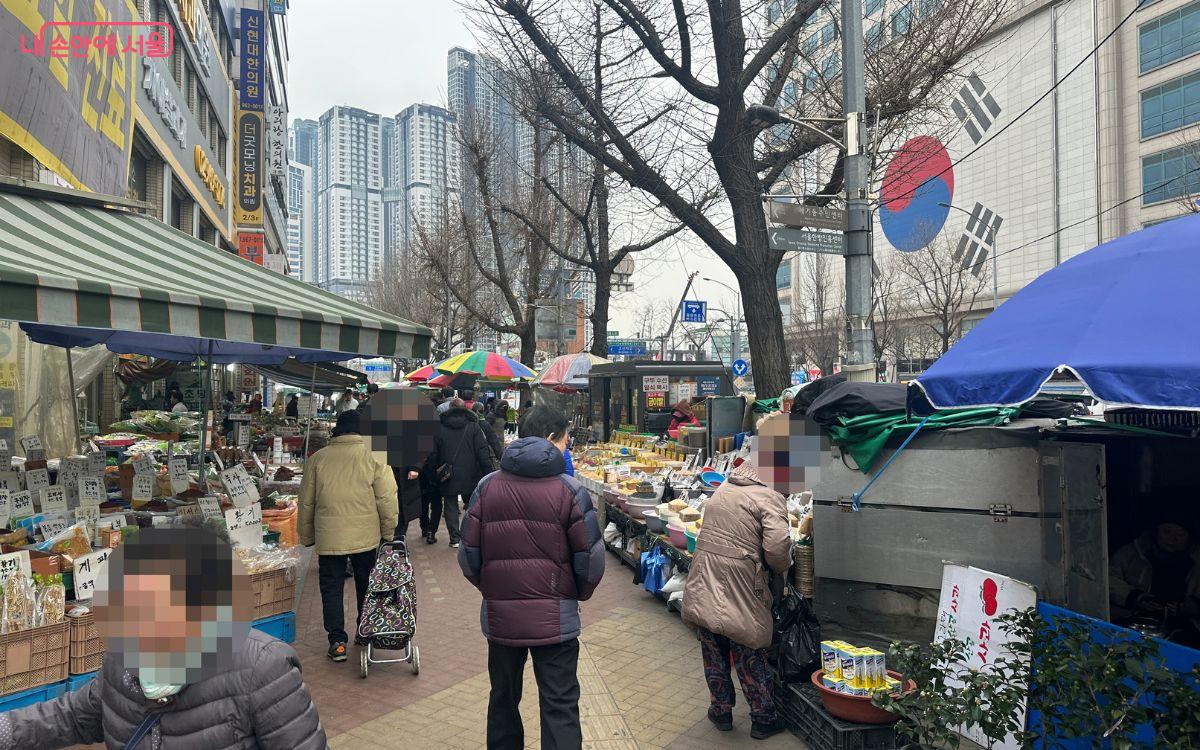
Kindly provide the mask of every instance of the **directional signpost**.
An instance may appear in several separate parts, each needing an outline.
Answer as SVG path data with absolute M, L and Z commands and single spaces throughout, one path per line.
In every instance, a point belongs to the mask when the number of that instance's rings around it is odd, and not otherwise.
M 749 369 L 749 364 L 743 359 L 737 359 L 732 363 L 731 368 L 734 375 L 738 377 L 744 377 L 747 373 Z
M 845 231 L 847 224 L 846 214 L 844 210 L 835 208 L 803 205 L 795 203 L 776 201 L 768 201 L 767 205 L 769 218 L 772 222 L 792 227 L 807 227 L 821 229 L 835 230 L 840 232 Z
M 701 301 L 685 300 L 683 303 L 683 323 L 706 323 L 707 302 Z
M 772 249 L 785 252 L 808 252 L 824 254 L 845 255 L 845 235 L 839 232 L 826 232 L 786 227 L 769 227 L 768 232 L 770 245 Z

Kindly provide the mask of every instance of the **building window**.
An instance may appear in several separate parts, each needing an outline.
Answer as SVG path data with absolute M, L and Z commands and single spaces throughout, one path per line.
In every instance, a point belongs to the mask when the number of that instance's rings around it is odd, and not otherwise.
M 1200 51 L 1200 2 L 1196 2 L 1164 15 L 1144 25 L 1139 28 L 1139 59 L 1140 71 L 1144 73 L 1155 68 L 1160 67 L 1183 57 Z
M 806 38 L 803 43 L 802 50 L 805 55 L 810 55 L 818 48 L 819 44 L 818 34 L 814 33 Z
M 868 16 L 879 10 L 883 4 L 883 0 L 867 0 L 865 6 L 865 12 Z
M 867 31 L 865 37 L 866 49 L 872 52 L 876 51 L 882 46 L 884 26 L 884 23 L 874 23 Z
M 904 7 L 894 13 L 891 18 L 892 35 L 895 37 L 903 36 L 907 34 L 911 26 L 912 15 L 912 11 L 910 7 Z
M 779 305 L 781 313 L 782 323 L 785 328 L 791 325 L 792 321 L 791 310 L 791 305 L 790 301 L 780 300 Z
M 768 5 L 767 14 L 767 19 L 769 24 L 773 24 L 777 22 L 781 15 L 781 6 L 779 0 L 774 0 Z
M 1146 138 L 1184 127 L 1200 121 L 1200 72 L 1196 72 L 1141 92 L 1141 136 Z
M 149 174 L 150 170 L 149 159 L 136 145 L 132 150 L 130 162 L 129 177 L 129 197 L 138 201 L 148 201 Z
M 1142 158 L 1143 206 L 1192 195 L 1200 196 L 1200 142 L 1198 142 Z
M 781 262 L 777 270 L 776 277 L 776 285 L 777 289 L 789 289 L 791 286 L 791 263 L 789 259 Z
M 830 43 L 834 41 L 838 38 L 837 28 L 834 22 L 830 22 L 821 29 L 821 43 L 822 45 Z

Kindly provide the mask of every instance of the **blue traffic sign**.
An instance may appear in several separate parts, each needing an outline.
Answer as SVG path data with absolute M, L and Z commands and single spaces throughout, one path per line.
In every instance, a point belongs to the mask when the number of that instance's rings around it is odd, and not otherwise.
M 364 372 L 387 372 L 391 370 L 392 366 L 388 364 L 368 364 L 364 365 Z
M 688 323 L 706 323 L 707 302 L 703 301 L 689 300 L 683 301 L 683 322 Z
M 740 377 L 746 375 L 749 369 L 748 363 L 742 359 L 738 359 L 733 362 L 731 367 L 733 374 Z
M 805 383 L 807 379 L 807 373 L 802 370 L 795 370 L 791 372 L 791 382 L 793 386 Z

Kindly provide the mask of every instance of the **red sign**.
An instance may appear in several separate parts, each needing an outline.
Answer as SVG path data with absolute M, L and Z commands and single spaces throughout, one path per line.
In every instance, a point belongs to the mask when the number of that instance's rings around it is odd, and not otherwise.
M 238 252 L 240 257 L 260 265 L 264 264 L 264 235 L 260 233 L 246 233 L 242 232 L 238 234 Z

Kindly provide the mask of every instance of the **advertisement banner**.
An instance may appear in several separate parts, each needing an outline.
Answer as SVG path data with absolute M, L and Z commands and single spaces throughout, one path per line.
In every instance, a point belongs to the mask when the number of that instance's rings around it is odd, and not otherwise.
M 238 116 L 237 141 L 238 145 L 237 158 L 237 196 L 234 219 L 238 226 L 261 226 L 263 221 L 262 208 L 262 159 L 264 122 L 262 112 L 240 111 Z
M 264 104 L 264 76 L 263 53 L 265 46 L 264 11 L 244 8 L 240 11 L 241 17 L 241 75 L 239 83 L 240 105 L 242 109 L 262 112 Z
M 122 196 L 126 195 L 133 128 L 133 97 L 137 76 L 135 54 L 152 54 L 146 40 L 153 36 L 155 54 L 168 54 L 172 41 L 159 24 L 136 23 L 125 0 L 53 4 L 53 16 L 49 15 L 51 3 L 31 3 L 27 0 L 0 0 L 0 70 L 10 84 L 0 88 L 0 134 L 12 141 L 75 188 Z
M 264 237 L 263 233 L 242 232 L 238 232 L 238 252 L 240 257 L 260 265 L 264 264 Z
M 268 154 L 271 174 L 282 178 L 286 177 L 287 166 L 286 143 L 287 139 L 286 126 L 286 110 L 281 106 L 274 105 L 269 108 L 268 129 L 268 136 L 269 147 Z

